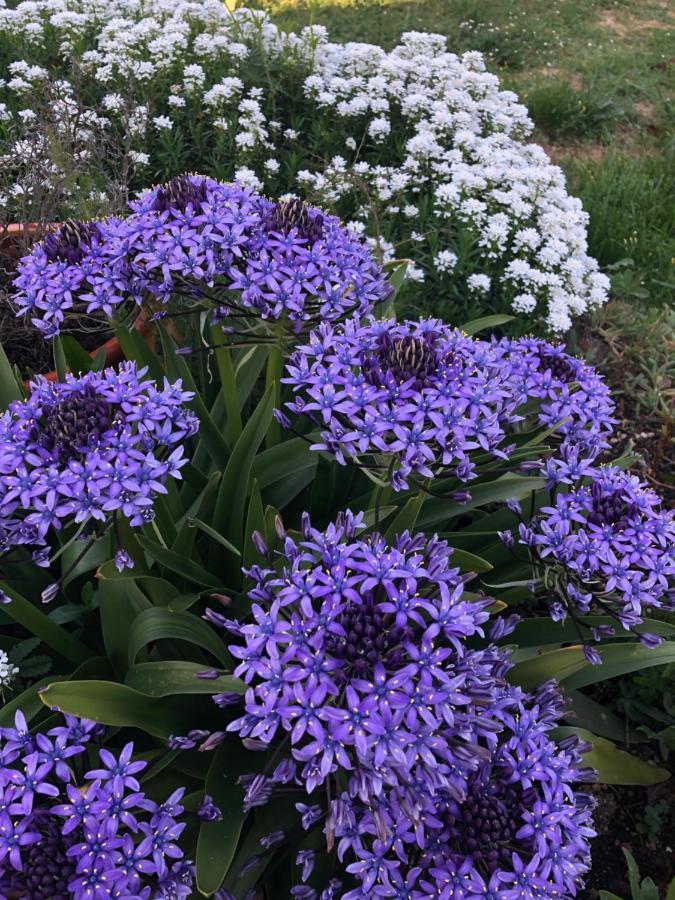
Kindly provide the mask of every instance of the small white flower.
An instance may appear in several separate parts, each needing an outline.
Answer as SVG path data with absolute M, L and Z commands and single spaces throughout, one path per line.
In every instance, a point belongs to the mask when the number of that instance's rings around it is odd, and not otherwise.
M 280 168 L 280 163 L 275 159 L 269 159 L 265 161 L 264 166 L 265 170 L 272 174 L 277 173 Z
M 135 151 L 129 151 L 129 157 L 134 164 L 141 166 L 146 165 L 150 163 L 150 158 L 148 154 L 143 152 Z
M 158 131 L 171 130 L 173 126 L 173 122 L 169 117 L 165 116 L 158 116 L 153 118 L 153 124 Z
M 458 260 L 457 255 L 453 252 L 447 249 L 445 249 L 438 252 L 434 257 L 434 265 L 439 272 L 446 273 L 452 272 L 456 265 Z
M 484 274 L 471 274 L 467 280 L 467 286 L 470 291 L 476 293 L 486 293 L 490 290 L 491 282 L 490 277 Z
M 7 653 L 0 649 L 0 688 L 6 688 L 10 687 L 13 680 L 19 672 L 19 669 L 10 662 Z

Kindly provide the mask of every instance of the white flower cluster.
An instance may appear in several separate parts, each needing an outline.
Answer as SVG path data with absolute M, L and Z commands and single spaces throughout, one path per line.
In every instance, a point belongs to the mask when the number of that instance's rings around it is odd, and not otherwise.
M 0 690 L 10 687 L 13 681 L 19 672 L 19 669 L 9 661 L 9 657 L 5 651 L 0 650 Z
M 0 8 L 0 42 L 18 45 L 24 57 L 11 65 L 0 94 L 0 129 L 5 118 L 20 116 L 21 98 L 51 75 L 44 66 L 48 47 L 59 46 L 61 74 L 74 63 L 97 89 L 107 115 L 119 115 L 132 138 L 131 161 L 162 168 L 158 149 L 163 132 L 180 138 L 182 128 L 210 137 L 195 144 L 214 148 L 211 157 L 190 161 L 195 170 L 202 161 L 212 174 L 233 177 L 276 194 L 302 189 L 318 202 L 365 224 L 383 254 L 412 258 L 408 276 L 433 286 L 434 297 L 447 295 L 450 319 L 453 296 L 481 297 L 487 307 L 544 320 L 551 331 L 565 332 L 575 316 L 607 300 L 608 281 L 587 252 L 587 218 L 579 201 L 568 195 L 562 170 L 552 164 L 541 147 L 526 142 L 533 126 L 515 94 L 501 90 L 497 78 L 486 71 L 480 53 L 452 54 L 444 36 L 411 32 L 390 52 L 369 43 L 332 43 L 321 25 L 283 34 L 264 13 L 243 9 L 231 13 L 217 0 L 24 0 L 13 8 Z M 92 38 L 90 50 L 78 51 L 84 34 Z

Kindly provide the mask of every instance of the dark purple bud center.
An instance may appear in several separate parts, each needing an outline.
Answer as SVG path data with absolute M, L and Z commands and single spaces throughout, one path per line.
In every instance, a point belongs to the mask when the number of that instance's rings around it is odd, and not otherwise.
M 379 336 L 379 345 L 376 350 L 365 357 L 362 364 L 364 376 L 367 382 L 378 387 L 388 387 L 393 383 L 400 384 L 413 379 L 413 387 L 417 390 L 430 386 L 437 379 L 441 365 L 456 366 L 456 361 L 453 354 L 448 354 L 441 360 L 435 346 L 436 338 L 431 333 L 420 336 L 407 335 L 401 338 L 392 338 L 390 334 L 384 333 Z
M 50 262 L 55 262 L 59 260 L 72 264 L 78 264 L 83 258 L 86 251 L 91 245 L 94 239 L 101 239 L 101 232 L 99 224 L 95 222 L 86 223 L 69 219 L 54 232 L 47 235 L 42 244 L 42 248 Z
M 75 877 L 75 868 L 76 858 L 67 856 L 67 850 L 76 840 L 62 834 L 63 823 L 38 812 L 31 817 L 28 831 L 41 833 L 41 841 L 22 847 L 21 852 L 23 866 L 20 872 L 14 871 L 10 866 L 6 866 L 4 875 L 0 879 L 0 891 L 7 891 L 9 895 L 34 900 L 68 900 L 72 895 L 67 886 Z
M 599 527 L 607 525 L 620 529 L 626 527 L 628 523 L 628 517 L 635 514 L 636 510 L 628 506 L 622 491 L 616 491 L 609 494 L 605 493 L 600 483 L 594 482 L 591 488 L 591 494 L 592 508 L 588 516 L 588 522 Z
M 566 384 L 574 382 L 578 379 L 578 373 L 573 361 L 544 347 L 540 347 L 538 350 L 539 361 L 538 368 L 541 372 L 549 371 L 553 377 Z
M 97 395 L 93 387 L 87 386 L 81 392 L 59 399 L 50 407 L 44 410 L 46 424 L 36 431 L 35 439 L 43 448 L 56 454 L 62 464 L 70 459 L 81 457 L 99 443 L 103 435 L 111 426 L 111 409 L 109 403 Z
M 328 654 L 345 662 L 344 668 L 333 673 L 333 677 L 339 687 L 353 677 L 366 679 L 370 677 L 376 664 L 381 661 L 385 666 L 395 667 L 400 665 L 404 655 L 404 650 L 401 644 L 409 635 L 409 627 L 398 627 L 390 616 L 383 614 L 376 608 L 372 598 L 366 598 L 362 604 L 353 604 L 338 618 L 337 623 L 344 630 L 344 634 L 329 633 L 326 644 Z
M 175 177 L 168 182 L 158 187 L 153 205 L 155 210 L 160 213 L 174 209 L 184 213 L 187 209 L 188 205 L 192 206 L 193 211 L 200 212 L 203 204 L 207 201 L 207 181 L 203 178 L 195 179 L 188 175 L 183 174 Z
M 319 212 L 314 210 L 297 197 L 288 200 L 276 203 L 267 214 L 265 225 L 268 231 L 274 231 L 289 234 L 293 229 L 297 230 L 298 236 L 306 240 L 311 246 L 323 237 L 324 223 L 324 216 Z
M 447 820 L 450 842 L 473 860 L 479 869 L 488 875 L 501 867 L 510 867 L 511 855 L 515 847 L 521 852 L 524 847 L 534 853 L 534 842 L 515 837 L 523 823 L 522 814 L 525 799 L 520 788 L 497 782 L 486 783 L 481 779 L 477 779 L 469 787 L 469 794 L 464 802 L 447 813 Z

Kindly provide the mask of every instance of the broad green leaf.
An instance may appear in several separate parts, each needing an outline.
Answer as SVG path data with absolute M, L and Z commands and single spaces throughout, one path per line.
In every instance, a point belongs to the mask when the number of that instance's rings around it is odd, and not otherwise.
M 216 679 L 201 679 L 196 676 L 205 670 L 205 665 L 186 661 L 167 661 L 139 663 L 130 667 L 125 678 L 125 683 L 136 690 L 154 697 L 160 697 L 178 694 L 204 694 L 211 695 L 223 692 L 237 692 L 243 694 L 247 686 L 237 678 L 224 674 Z
M 2 612 L 24 627 L 31 634 L 39 638 L 44 644 L 69 661 L 78 664 L 83 663 L 94 655 L 90 649 L 59 625 L 54 622 L 43 612 L 39 608 L 19 594 L 5 583 L 0 582 L 0 588 L 12 601 L 2 606 Z
M 622 900 L 624 899 L 615 894 L 611 892 L 603 890 L 600 890 L 599 893 L 600 900 Z
M 65 382 L 68 368 L 61 335 L 56 335 L 53 339 L 53 352 L 55 369 L 59 382 Z
M 8 407 L 10 403 L 16 400 L 22 400 L 24 395 L 22 387 L 17 380 L 1 343 L 0 344 L 0 408 L 4 409 Z
M 552 678 L 562 681 L 582 669 L 587 668 L 589 664 L 580 645 L 573 646 L 541 653 L 522 662 L 518 662 L 507 674 L 510 681 L 521 686 L 526 689 L 533 689 L 543 682 Z
M 232 360 L 232 351 L 227 347 L 223 346 L 223 335 L 222 328 L 217 325 L 212 325 L 210 329 L 211 343 L 215 348 L 213 352 L 216 360 L 227 415 L 226 424 L 226 438 L 229 446 L 234 446 L 242 431 L 242 422 L 239 397 L 237 391 L 235 372 Z
M 301 438 L 296 437 L 260 452 L 254 459 L 252 467 L 252 475 L 258 480 L 261 491 L 302 471 L 315 472 L 318 462 L 318 454 L 309 450 L 307 442 Z
M 607 739 L 600 737 L 585 729 L 568 726 L 560 726 L 554 730 L 554 736 L 559 740 L 572 735 L 578 735 L 580 739 L 591 744 L 593 749 L 584 755 L 584 762 L 598 771 L 600 783 L 609 784 L 650 786 L 667 780 L 671 775 L 667 770 L 644 761 L 623 750 Z
M 567 722 L 574 727 L 587 728 L 599 736 L 610 740 L 624 742 L 630 734 L 631 741 L 640 740 L 640 736 L 629 730 L 625 721 L 621 719 L 600 703 L 576 690 L 566 691 L 566 695 L 571 702 L 570 709 L 564 717 Z
M 65 681 L 52 684 L 40 691 L 40 699 L 49 708 L 111 726 L 134 727 L 166 740 L 171 734 L 184 734 L 194 726 L 194 697 L 150 697 L 124 685 L 106 681 Z
M 15 712 L 20 709 L 29 723 L 45 708 L 40 696 L 40 691 L 52 684 L 63 681 L 93 678 L 105 678 L 113 676 L 109 664 L 105 657 L 99 656 L 93 656 L 76 668 L 70 676 L 53 675 L 41 678 L 20 694 L 5 704 L 0 711 L 0 728 L 13 725 Z
M 243 557 L 243 564 L 245 568 L 249 568 L 259 559 L 259 555 L 253 544 L 252 537 L 253 533 L 257 531 L 264 535 L 265 525 L 265 517 L 259 485 L 257 479 L 254 479 L 249 503 L 244 540 Z
M 159 358 L 150 348 L 139 331 L 135 328 L 129 329 L 123 325 L 119 325 L 115 331 L 115 335 L 127 359 L 134 361 L 141 367 L 147 367 L 149 376 L 161 385 L 165 373 Z
M 546 680 L 554 677 L 569 689 L 577 689 L 638 670 L 675 661 L 675 641 L 652 649 L 636 643 L 598 644 L 595 648 L 604 662 L 600 665 L 593 665 L 586 659 L 581 645 L 577 645 L 549 650 L 525 661 L 517 663 L 508 675 L 509 680 L 529 689 Z
M 615 644 L 600 644 L 596 647 L 603 661 L 601 666 L 592 666 L 588 665 L 565 679 L 565 687 L 571 689 L 577 689 L 622 675 L 658 665 L 664 665 L 675 661 L 675 642 L 666 642 L 652 649 L 638 643 L 632 644 L 621 643 Z
M 532 491 L 537 491 L 545 486 L 545 478 L 507 475 L 490 482 L 467 486 L 472 498 L 465 504 L 460 504 L 453 501 L 432 497 L 428 499 L 418 521 L 418 527 L 423 530 L 432 529 L 455 517 L 463 515 L 473 509 L 491 503 L 502 502 L 510 498 L 520 500 L 531 495 Z M 513 515 L 509 514 L 514 522 Z
M 578 633 L 573 622 L 569 618 L 563 622 L 555 622 L 548 617 L 524 619 L 506 639 L 508 643 L 516 644 L 520 647 L 532 646 L 544 644 L 578 642 Z M 612 625 L 617 631 L 617 637 L 631 637 L 631 633 L 621 629 L 616 620 L 609 616 L 580 616 L 579 621 L 589 627 L 598 627 L 602 625 Z M 650 619 L 644 621 L 642 625 L 638 626 L 637 630 L 658 634 L 666 637 L 675 635 L 675 625 Z
M 139 535 L 138 540 L 142 547 L 154 558 L 156 562 L 175 573 L 195 583 L 207 588 L 216 589 L 221 585 L 216 576 L 209 573 L 202 566 L 174 551 L 164 547 L 143 535 Z
M 188 527 L 200 530 L 206 534 L 212 539 L 232 553 L 237 556 L 241 556 L 240 551 L 224 537 L 204 522 L 197 518 L 192 517 L 187 520 Z
M 385 536 L 389 542 L 396 536 L 401 534 L 406 530 L 412 533 L 414 530 L 426 498 L 425 495 L 421 489 L 415 496 L 410 498 L 394 518 L 388 527 Z
M 272 385 L 266 390 L 265 394 L 246 424 L 229 460 L 221 482 L 213 518 L 213 527 L 237 548 L 242 548 L 246 499 L 253 460 L 266 433 L 271 419 L 274 401 L 274 389 Z M 237 583 L 240 577 L 240 559 L 215 549 L 210 563 L 217 565 L 224 563 L 218 567 L 236 580 L 232 583 Z
M 143 610 L 149 608 L 150 604 L 146 597 L 136 586 L 132 578 L 115 580 L 104 578 L 100 580 L 98 592 L 100 611 L 101 631 L 108 658 L 118 678 L 123 678 L 128 666 L 128 643 L 134 621 Z
M 79 343 L 75 338 L 70 335 L 62 335 L 60 338 L 63 351 L 68 368 L 73 374 L 77 375 L 86 373 L 91 370 L 93 360 L 89 354 Z
M 490 571 L 493 567 L 488 561 L 477 555 L 457 548 L 453 548 L 450 564 L 459 567 L 461 571 L 468 572 L 484 573 Z
M 487 329 L 491 329 L 507 323 L 514 320 L 515 316 L 495 314 L 475 319 L 465 323 L 458 327 L 466 334 L 470 336 Z
M 209 652 L 225 666 L 229 666 L 231 659 L 226 649 L 224 640 L 202 619 L 188 612 L 173 612 L 168 609 L 153 607 L 140 613 L 135 619 L 130 630 L 127 654 L 129 664 L 134 663 L 141 649 L 158 640 L 181 640 L 200 647 Z
M 200 828 L 196 856 L 196 877 L 198 890 L 204 895 L 210 896 L 221 886 L 235 854 L 246 815 L 243 811 L 243 788 L 236 783 L 240 775 L 250 772 L 255 765 L 250 752 L 245 749 L 239 739 L 231 737 L 216 749 L 206 777 L 205 792 L 212 796 L 216 805 L 225 813 L 219 822 L 204 822 Z
M 216 469 L 221 469 L 229 454 L 229 447 L 224 436 L 212 417 L 195 383 L 189 368 L 183 358 L 176 353 L 177 349 L 175 342 L 164 326 L 160 324 L 159 328 L 168 374 L 173 379 L 181 378 L 184 389 L 194 392 L 195 396 L 187 405 L 193 410 L 200 420 L 200 436 L 207 445 Z

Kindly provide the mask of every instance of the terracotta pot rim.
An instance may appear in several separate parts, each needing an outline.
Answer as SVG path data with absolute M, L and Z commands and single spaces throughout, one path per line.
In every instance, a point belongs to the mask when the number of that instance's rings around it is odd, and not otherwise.
M 103 350 L 105 353 L 105 367 L 113 366 L 120 362 L 124 357 L 124 352 L 117 338 L 113 337 L 103 344 L 93 350 L 89 351 L 89 356 L 93 361 Z M 151 324 L 148 320 L 148 316 L 146 310 L 142 310 L 134 323 L 133 329 L 138 332 L 141 336 L 147 339 L 151 328 Z M 58 376 L 57 371 L 53 370 L 40 376 L 51 382 L 58 382 Z M 30 391 L 30 386 L 32 379 L 25 379 L 23 383 L 26 391 Z

